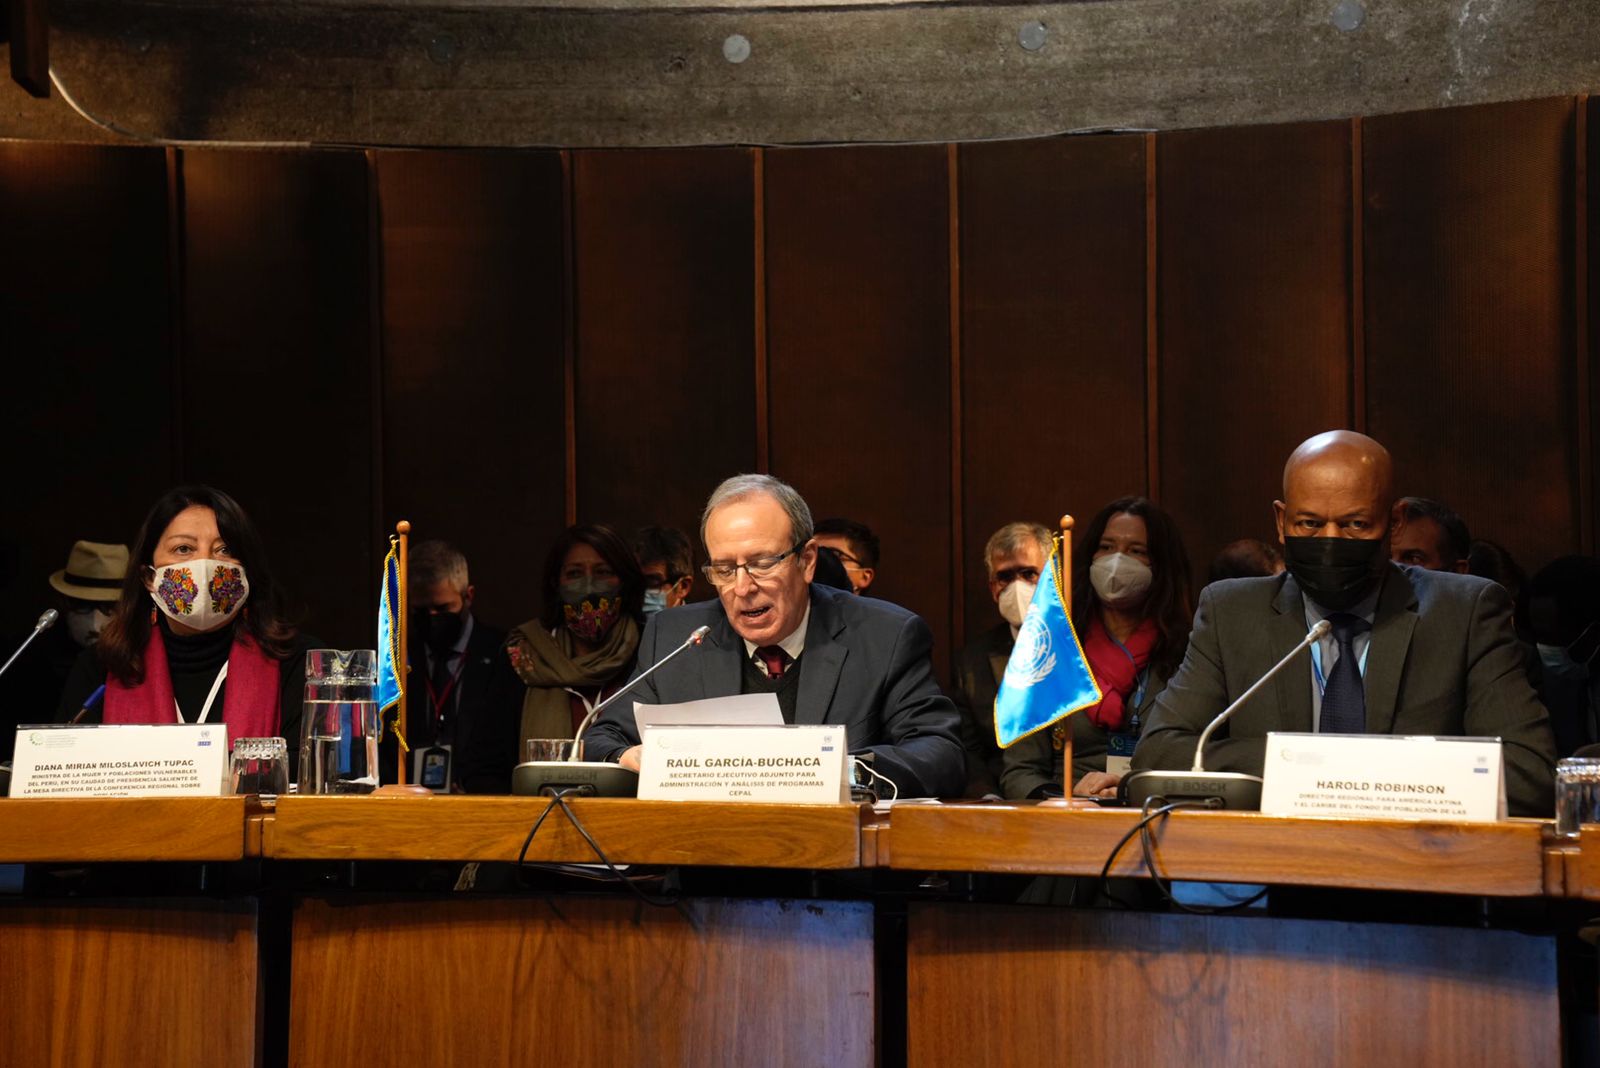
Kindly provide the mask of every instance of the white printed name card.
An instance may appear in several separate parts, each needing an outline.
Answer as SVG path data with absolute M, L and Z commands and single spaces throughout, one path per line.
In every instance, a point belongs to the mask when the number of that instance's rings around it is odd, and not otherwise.
M 175 724 L 129 725 L 22 726 L 17 731 L 10 797 L 219 796 L 227 791 L 228 736 L 224 724 Z
M 848 740 L 844 727 L 824 725 L 793 726 L 646 726 L 642 733 L 641 769 L 637 796 L 642 799 L 739 801 L 829 804 L 849 801 Z
M 1364 735 L 1329 735 L 1273 732 L 1267 736 L 1261 811 L 1268 815 L 1488 822 L 1505 817 L 1503 750 L 1498 739 Z

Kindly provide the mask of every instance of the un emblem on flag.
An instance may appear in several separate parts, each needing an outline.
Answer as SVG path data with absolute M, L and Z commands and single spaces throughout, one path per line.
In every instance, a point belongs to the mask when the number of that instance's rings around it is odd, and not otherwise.
M 1056 659 L 1049 631 L 1044 619 L 1045 613 L 1031 604 L 1021 626 L 1004 675 L 1004 685 L 1020 689 L 1027 689 L 1050 676 L 1055 669 Z

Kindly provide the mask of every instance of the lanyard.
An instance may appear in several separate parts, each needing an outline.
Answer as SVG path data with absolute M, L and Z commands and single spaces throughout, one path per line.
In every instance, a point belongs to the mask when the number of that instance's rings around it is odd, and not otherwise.
M 432 684 L 431 679 L 425 677 L 424 681 L 430 700 L 433 716 L 433 722 L 436 730 L 442 721 L 445 706 L 462 675 L 467 662 L 467 654 L 463 651 L 459 654 L 460 663 L 441 693 L 435 694 Z
M 1311 646 L 1315 682 L 1318 688 L 1319 695 L 1325 694 L 1326 681 L 1321 664 L 1321 642 L 1319 641 Z M 1370 639 L 1358 661 L 1358 672 L 1364 678 L 1368 654 L 1370 653 L 1371 646 Z
M 1148 668 L 1136 671 L 1136 686 L 1131 696 L 1131 701 L 1128 707 L 1130 712 L 1129 727 L 1134 734 L 1138 734 L 1140 724 L 1139 709 L 1141 708 L 1148 681 Z M 1137 660 L 1124 644 L 1107 630 L 1106 634 L 1137 669 Z
M 219 671 L 210 689 L 196 723 L 206 723 L 216 697 L 228 673 L 228 664 L 225 662 Z M 177 722 L 182 723 L 186 722 L 178 705 L 176 698 L 174 698 L 174 706 Z

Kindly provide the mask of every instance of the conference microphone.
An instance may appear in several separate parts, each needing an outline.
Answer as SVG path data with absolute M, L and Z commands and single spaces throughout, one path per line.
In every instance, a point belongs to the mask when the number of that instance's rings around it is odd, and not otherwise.
M 38 619 L 34 628 L 0 669 L 0 676 L 5 673 L 34 639 L 42 632 L 48 629 L 56 623 L 59 614 L 56 609 L 52 608 L 43 612 Z
M 1212 733 L 1294 659 L 1329 633 L 1332 625 L 1325 619 L 1313 625 L 1302 640 L 1206 726 L 1197 742 L 1192 767 L 1188 772 L 1149 770 L 1133 773 L 1123 780 L 1122 791 L 1129 805 L 1142 806 L 1151 797 L 1161 797 L 1168 801 L 1193 800 L 1218 802 L 1217 807 L 1236 810 L 1259 810 L 1263 781 L 1260 776 L 1230 772 L 1206 772 L 1203 765 L 1203 750 Z
M 559 761 L 530 761 L 519 764 L 513 771 L 512 793 L 518 795 L 536 795 L 559 789 L 573 788 L 584 794 L 607 797 L 632 797 L 637 792 L 637 774 L 613 762 L 583 761 L 577 759 L 583 735 L 601 713 L 666 664 L 690 648 L 701 645 L 711 628 L 703 625 L 695 630 L 680 644 L 608 698 L 596 704 L 583 719 L 574 733 L 572 749 L 567 759 Z

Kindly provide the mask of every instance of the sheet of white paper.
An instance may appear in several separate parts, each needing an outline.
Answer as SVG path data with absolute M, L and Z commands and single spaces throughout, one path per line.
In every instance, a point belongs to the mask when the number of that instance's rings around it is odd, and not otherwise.
M 782 726 L 784 721 L 776 695 L 768 693 L 737 695 L 671 704 L 648 705 L 636 703 L 634 707 L 637 727 L 641 732 L 645 726 Z

